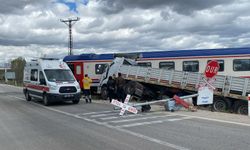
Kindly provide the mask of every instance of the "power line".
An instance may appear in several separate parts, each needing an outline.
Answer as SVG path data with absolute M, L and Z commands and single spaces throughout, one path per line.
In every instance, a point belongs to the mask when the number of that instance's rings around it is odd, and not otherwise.
M 70 18 L 66 19 L 67 20 L 61 19 L 59 20 L 64 23 L 68 26 L 69 30 L 69 39 L 68 46 L 69 50 L 68 55 L 72 55 L 73 53 L 72 54 L 73 44 L 72 29 L 72 27 L 76 22 L 80 20 L 80 18 L 78 17 L 74 19 Z

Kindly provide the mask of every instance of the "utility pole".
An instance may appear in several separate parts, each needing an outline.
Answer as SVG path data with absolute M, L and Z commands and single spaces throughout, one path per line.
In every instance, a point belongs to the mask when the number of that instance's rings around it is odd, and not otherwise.
M 76 22 L 80 20 L 80 18 L 78 17 L 74 19 L 70 18 L 66 19 L 67 20 L 61 19 L 59 20 L 64 23 L 68 26 L 69 30 L 69 41 L 68 46 L 69 50 L 68 55 L 72 55 L 73 53 L 72 54 L 73 42 L 72 31 L 72 27 Z

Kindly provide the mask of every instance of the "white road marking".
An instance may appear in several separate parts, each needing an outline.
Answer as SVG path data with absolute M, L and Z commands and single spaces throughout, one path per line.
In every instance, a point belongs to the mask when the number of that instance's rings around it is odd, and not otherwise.
M 198 119 L 213 121 L 223 123 L 232 124 L 244 126 L 250 127 L 250 124 L 237 122 L 222 120 L 210 118 L 196 116 L 190 115 L 181 114 L 177 114 L 175 115 L 187 116 Z M 14 96 L 9 95 L 9 97 L 11 97 L 22 100 L 24 100 L 26 99 Z M 38 105 L 42 107 L 48 108 L 50 108 L 39 104 L 33 103 L 34 104 Z M 90 113 L 82 113 L 84 114 L 80 114 L 81 115 L 85 115 Z M 97 112 L 90 112 L 91 114 L 94 113 L 99 113 Z M 119 118 L 127 117 L 129 116 L 123 116 Z M 73 115 L 78 116 L 79 114 L 75 114 Z M 114 111 L 110 111 L 108 112 L 112 112 Z M 139 115 L 141 114 L 137 114 L 137 116 Z
M 112 111 L 101 111 L 97 112 L 92 112 L 77 114 L 82 116 L 87 115 L 91 115 L 96 114 L 107 113 L 114 112 Z
M 163 123 L 163 120 L 157 120 L 157 121 L 143 122 L 138 123 L 128 124 L 117 126 L 116 127 L 120 128 L 124 128 L 138 126 L 146 125 L 155 124 Z
M 111 117 L 113 118 L 109 117 L 99 118 L 102 120 L 108 120 L 112 119 L 123 118 L 121 119 L 125 118 L 128 118 L 138 116 L 145 116 L 145 114 L 135 114 L 137 115 L 133 114 L 128 114 L 130 115 L 116 116 Z
M 137 116 L 145 116 L 147 114 L 125 114 L 127 115 L 119 116 L 117 117 L 119 118 L 127 118 Z
M 138 116 L 145 116 L 145 114 L 135 114 L 137 115 L 133 114 L 125 115 L 121 116 L 119 115 L 118 117 L 116 113 L 116 116 L 107 117 L 101 118 L 99 119 L 104 120 L 109 120 L 113 119 L 122 118 L 123 119 L 124 118 L 128 118 Z
M 113 116 L 110 117 L 100 118 L 102 120 L 108 120 L 113 119 L 117 119 L 119 117 Z
M 107 124 L 107 122 L 99 122 L 94 119 L 89 119 L 85 117 L 82 117 L 76 114 L 73 114 L 62 111 L 52 108 L 41 105 L 40 104 L 32 103 L 33 104 L 44 108 L 49 110 L 63 114 L 69 116 L 87 121 L 100 125 L 102 125 L 108 128 L 114 129 L 118 131 L 126 133 L 134 136 L 139 137 L 146 140 L 160 144 L 166 146 L 179 150 L 188 150 L 187 148 L 170 143 L 169 143 L 165 141 L 161 141 L 161 140 L 146 136 L 142 134 L 137 133 L 127 130 L 123 128 L 121 128 Z M 238 125 L 250 127 L 250 124 L 244 123 L 235 122 L 231 121 L 222 120 L 210 118 L 195 116 L 191 115 L 179 114 L 175 114 L 178 115 L 194 118 L 206 120 L 223 123 Z M 8 96 L 18 99 L 24 100 L 26 99 L 22 98 L 14 96 Z
M 192 119 L 194 117 L 186 116 L 184 117 L 178 118 L 168 119 L 168 121 L 178 121 L 188 119 Z
M 183 118 L 175 119 L 170 119 L 158 120 L 154 121 L 144 122 L 136 123 L 128 124 L 117 126 L 116 127 L 122 128 L 129 127 L 140 126 L 145 125 L 156 124 L 163 123 L 167 121 L 173 121 L 171 122 L 176 121 L 178 121 L 186 119 L 190 119 L 193 117 L 181 117 Z
M 174 114 L 168 114 L 170 115 L 158 116 L 151 116 L 147 117 L 135 118 L 131 119 L 119 120 L 109 121 L 112 123 L 119 123 L 132 121 L 143 120 L 150 119 L 159 118 L 173 116 L 177 116 Z
M 199 119 L 212 121 L 217 122 L 231 124 L 245 126 L 250 127 L 250 124 L 237 122 L 222 120 L 217 119 L 202 117 L 190 115 L 180 114 L 179 115 L 192 117 L 193 118 Z
M 165 146 L 173 148 L 177 150 L 188 150 L 190 149 L 180 146 L 170 143 L 166 142 L 167 141 L 162 141 L 158 139 L 153 138 L 148 136 L 145 136 L 145 135 L 130 131 L 122 128 L 118 128 L 116 127 L 103 122 L 99 122 L 93 119 L 85 118 L 80 118 L 78 119 L 82 119 L 86 121 L 87 121 L 100 125 L 102 125 L 108 128 L 114 129 L 118 131 L 132 135 L 143 139 L 152 142 Z
M 101 114 L 93 115 L 89 116 L 92 118 L 103 117 L 107 116 L 118 115 L 116 112 L 115 113 Z
M 45 109 L 49 110 L 62 114 L 79 119 L 80 119 L 97 124 L 97 125 L 101 125 L 111 129 L 115 130 L 132 135 L 136 137 L 143 138 L 141 139 L 147 140 L 151 142 L 152 142 L 168 147 L 173 148 L 177 150 L 188 150 L 190 149 L 180 146 L 164 141 L 147 136 L 124 129 L 120 128 L 110 125 L 105 122 L 99 122 L 94 119 L 90 119 L 85 117 L 82 117 L 78 115 L 69 113 L 59 110 L 49 107 L 44 106 L 39 104 L 33 103 L 33 104 L 41 107 Z M 24 98 L 20 98 L 15 96 L 10 96 L 18 99 L 25 100 Z

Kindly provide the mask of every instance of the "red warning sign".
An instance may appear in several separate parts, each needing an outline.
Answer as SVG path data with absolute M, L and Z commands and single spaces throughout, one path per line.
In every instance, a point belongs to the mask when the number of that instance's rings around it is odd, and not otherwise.
M 206 67 L 204 74 L 207 78 L 212 78 L 218 73 L 219 69 L 219 63 L 215 60 L 213 60 L 209 62 Z

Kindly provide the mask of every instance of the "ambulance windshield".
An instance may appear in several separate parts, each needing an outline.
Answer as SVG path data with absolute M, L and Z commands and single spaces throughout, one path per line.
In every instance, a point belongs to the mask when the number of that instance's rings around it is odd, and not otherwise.
M 43 71 L 45 72 L 45 73 L 48 80 L 48 81 L 52 82 L 63 81 L 75 81 L 75 80 L 71 71 L 71 70 L 54 69 L 53 69 L 48 69 Z

